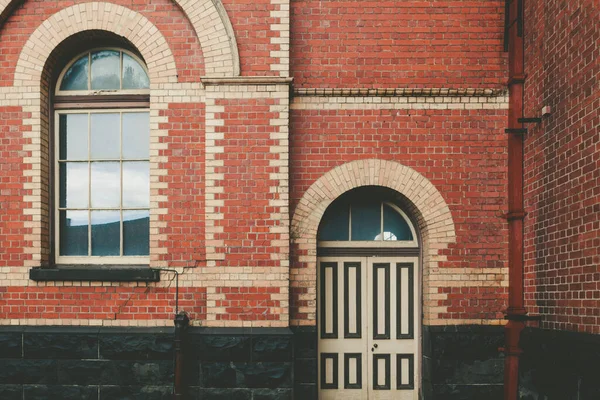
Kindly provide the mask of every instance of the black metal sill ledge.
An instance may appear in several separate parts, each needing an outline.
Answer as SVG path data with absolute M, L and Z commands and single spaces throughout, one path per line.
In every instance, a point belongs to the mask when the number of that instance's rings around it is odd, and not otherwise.
M 30 279 L 36 281 L 103 281 L 126 282 L 156 282 L 160 281 L 160 270 L 156 269 L 152 269 L 147 266 L 130 266 L 126 267 L 120 266 L 103 266 L 90 265 L 86 266 L 58 266 L 50 268 L 46 267 L 35 267 L 30 270 Z

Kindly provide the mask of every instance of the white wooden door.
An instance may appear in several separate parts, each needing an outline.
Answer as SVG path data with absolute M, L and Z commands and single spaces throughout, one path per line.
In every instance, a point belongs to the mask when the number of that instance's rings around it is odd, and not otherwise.
M 320 257 L 319 261 L 318 280 L 319 303 L 318 307 L 319 337 L 319 357 L 318 368 L 320 399 L 325 400 L 338 399 L 385 400 L 389 399 L 408 400 L 418 400 L 419 344 L 419 321 L 415 296 L 419 292 L 416 276 L 418 258 L 414 257 Z

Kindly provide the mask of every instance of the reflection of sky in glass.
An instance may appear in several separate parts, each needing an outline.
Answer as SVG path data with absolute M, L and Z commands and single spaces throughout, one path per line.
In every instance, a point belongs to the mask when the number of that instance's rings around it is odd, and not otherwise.
M 129 210 L 127 211 L 123 211 L 123 220 L 126 221 L 131 221 L 140 219 L 145 218 L 149 218 L 149 210 Z
M 149 86 L 149 79 L 146 73 L 140 64 L 127 54 L 123 53 L 123 81 L 122 85 L 123 89 L 147 89 Z
M 61 160 L 84 160 L 88 158 L 88 114 L 64 114 L 60 116 L 60 154 L 59 156 Z
M 91 86 L 93 90 L 104 89 L 120 89 L 120 53 L 117 51 L 104 50 L 92 53 L 92 62 L 91 75 L 92 79 Z
M 74 63 L 72 65 L 65 74 L 61 83 L 60 90 L 88 90 L 88 69 L 89 65 L 88 54 L 87 54 L 81 58 Z
M 88 225 L 88 211 L 80 211 L 71 210 L 67 211 L 61 211 L 61 214 L 66 212 L 66 226 L 77 226 Z
M 117 113 L 91 113 L 91 159 L 120 159 L 120 115 Z
M 128 159 L 143 159 L 149 157 L 149 113 L 123 113 L 122 130 L 122 148 L 123 158 Z
M 93 208 L 102 207 L 120 207 L 120 166 L 118 162 L 93 162 L 91 169 L 91 204 Z
M 123 207 L 149 207 L 149 162 L 123 162 L 123 182 L 126 182 L 123 188 Z
M 398 240 L 396 236 L 393 233 L 389 232 L 383 232 L 383 236 L 383 240 L 387 240 L 394 241 Z M 381 240 L 382 236 L 381 234 L 378 234 L 375 238 L 375 240 Z
M 89 176 L 88 169 L 88 163 L 77 162 L 79 163 L 64 163 L 60 165 L 61 173 L 61 188 L 66 188 L 66 193 L 61 191 L 60 207 L 79 208 L 88 208 L 88 180 Z

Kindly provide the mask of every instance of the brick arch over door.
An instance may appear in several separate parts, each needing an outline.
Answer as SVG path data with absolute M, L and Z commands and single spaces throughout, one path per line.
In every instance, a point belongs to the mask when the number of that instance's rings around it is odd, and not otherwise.
M 430 302 L 430 293 L 437 293 L 438 283 L 429 280 L 430 273 L 438 270 L 438 263 L 445 260 L 445 256 L 439 253 L 457 240 L 454 225 L 450 210 L 441 194 L 429 180 L 416 171 L 397 162 L 381 160 L 370 159 L 350 162 L 334 168 L 312 184 L 302 197 L 295 210 L 291 225 L 292 243 L 295 249 L 297 263 L 291 272 L 292 293 L 297 292 L 295 299 L 300 305 L 295 313 L 299 315 L 306 315 L 307 318 L 292 319 L 294 325 L 314 325 L 316 317 L 316 262 L 317 232 L 320 221 L 326 209 L 333 201 L 344 193 L 357 187 L 374 185 L 390 188 L 405 196 L 411 203 L 409 211 L 415 219 L 421 234 L 423 259 L 422 264 L 424 323 L 428 324 L 437 318 L 438 314 L 444 312 L 434 302 Z
M 32 40 L 39 39 L 47 41 L 38 45 L 50 47 L 50 51 L 67 36 L 79 31 L 91 29 L 109 30 L 127 37 L 144 54 L 141 47 L 163 48 L 167 43 L 155 27 L 143 16 L 125 8 L 109 3 L 94 2 L 79 4 L 62 10 L 51 17 L 40 26 L 28 41 L 21 54 L 18 65 L 35 68 L 41 73 L 45 59 L 37 60 L 36 53 L 44 54 L 39 49 L 32 55 Z M 240 72 L 239 54 L 233 28 L 226 12 L 220 0 L 174 0 L 180 7 L 190 21 L 196 32 L 203 52 L 206 76 L 213 77 L 239 76 Z M 170 50 L 163 54 L 156 52 L 156 60 L 148 59 L 144 60 L 150 65 L 155 60 L 166 67 L 161 76 L 168 77 L 167 81 L 171 82 L 176 81 L 177 74 Z M 19 0 L 0 0 L 0 24 L 6 15 Z M 118 30 L 108 28 L 115 25 L 116 20 L 123 28 L 132 30 L 136 37 L 135 39 Z M 74 18 L 74 12 L 83 14 L 81 18 Z M 97 14 L 99 12 L 107 13 L 108 18 Z M 171 60 L 164 61 L 167 55 L 171 56 Z M 90 15 L 89 19 L 83 18 L 86 14 Z M 108 26 L 97 26 L 103 22 Z M 83 29 L 76 27 L 83 24 Z M 161 42 L 154 42 L 158 38 Z M 66 30 L 67 35 L 63 36 Z

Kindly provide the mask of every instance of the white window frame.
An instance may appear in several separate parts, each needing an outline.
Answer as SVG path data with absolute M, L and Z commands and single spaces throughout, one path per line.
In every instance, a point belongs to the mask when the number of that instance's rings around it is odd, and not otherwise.
M 149 77 L 149 73 L 146 64 L 140 57 L 128 50 L 117 47 L 94 47 L 77 54 L 62 70 L 56 82 L 55 91 L 57 98 L 54 106 L 54 143 L 53 154 L 54 184 L 53 203 L 54 217 L 53 225 L 54 247 L 54 262 L 59 265 L 149 265 L 149 255 L 141 256 L 60 256 L 60 249 L 60 169 L 59 165 L 60 145 L 60 114 L 125 113 L 141 112 L 150 114 L 150 109 L 147 104 L 129 100 L 125 98 L 118 106 L 113 102 L 103 101 L 102 96 L 110 95 L 114 96 L 127 95 L 150 95 L 150 89 L 91 89 L 91 54 L 98 51 L 108 50 L 120 52 L 119 78 L 121 88 L 123 83 L 123 54 L 127 54 L 139 64 Z M 88 56 L 88 90 L 60 90 L 64 76 L 74 63 L 87 54 Z M 69 96 L 77 96 L 84 99 L 75 103 L 64 103 L 57 101 L 61 97 L 65 98 Z M 88 215 L 88 254 L 91 254 L 91 222 Z M 121 213 L 120 230 L 120 252 L 123 252 L 123 221 Z M 88 123 L 88 150 L 90 145 L 89 137 L 92 124 Z M 92 209 L 90 197 L 87 209 L 89 213 Z M 121 197 L 123 192 L 122 173 L 121 167 Z M 121 152 L 118 162 L 122 164 L 123 160 Z M 91 182 L 88 178 L 88 191 L 91 187 Z M 117 210 L 123 212 L 122 203 Z M 146 210 L 146 208 L 137 207 L 137 209 Z M 88 155 L 88 163 L 92 162 Z M 149 162 L 149 158 L 142 160 Z M 150 203 L 147 209 L 151 210 Z M 137 161 L 132 159 L 126 161 Z
M 60 115 L 71 114 L 85 114 L 118 113 L 122 115 L 124 113 L 145 113 L 149 114 L 150 110 L 146 108 L 121 108 L 119 109 L 93 109 L 59 110 L 55 110 L 54 163 L 54 174 L 55 178 L 54 197 L 54 208 L 55 216 L 54 220 L 55 254 L 55 260 L 57 264 L 71 265 L 72 264 L 117 265 L 121 264 L 134 265 L 149 264 L 149 255 L 145 256 L 125 256 L 121 255 L 115 256 L 60 256 L 60 214 L 61 208 L 69 209 L 66 207 L 60 207 L 60 189 L 61 191 L 59 152 L 60 150 Z M 112 209 L 121 212 L 120 225 L 120 251 L 122 254 L 123 248 L 123 221 L 122 212 L 130 209 L 124 209 L 120 203 L 119 209 Z M 88 254 L 91 254 L 91 222 L 88 216 Z M 88 164 L 94 161 L 117 161 L 122 165 L 123 162 L 122 151 L 118 160 L 106 160 L 102 159 L 96 160 L 91 160 L 88 153 Z M 88 196 L 88 207 L 79 211 L 92 211 L 90 193 Z M 137 207 L 132 207 L 131 210 L 150 210 L 150 192 L 149 195 L 149 208 Z M 120 194 L 122 203 L 123 185 L 123 171 L 121 167 L 121 190 Z M 91 129 L 91 124 L 88 119 L 88 150 L 90 145 L 89 141 Z M 149 162 L 149 159 L 127 159 L 124 161 L 140 161 Z M 91 190 L 92 181 L 88 177 L 88 191 Z M 87 172 L 91 175 L 91 167 Z

